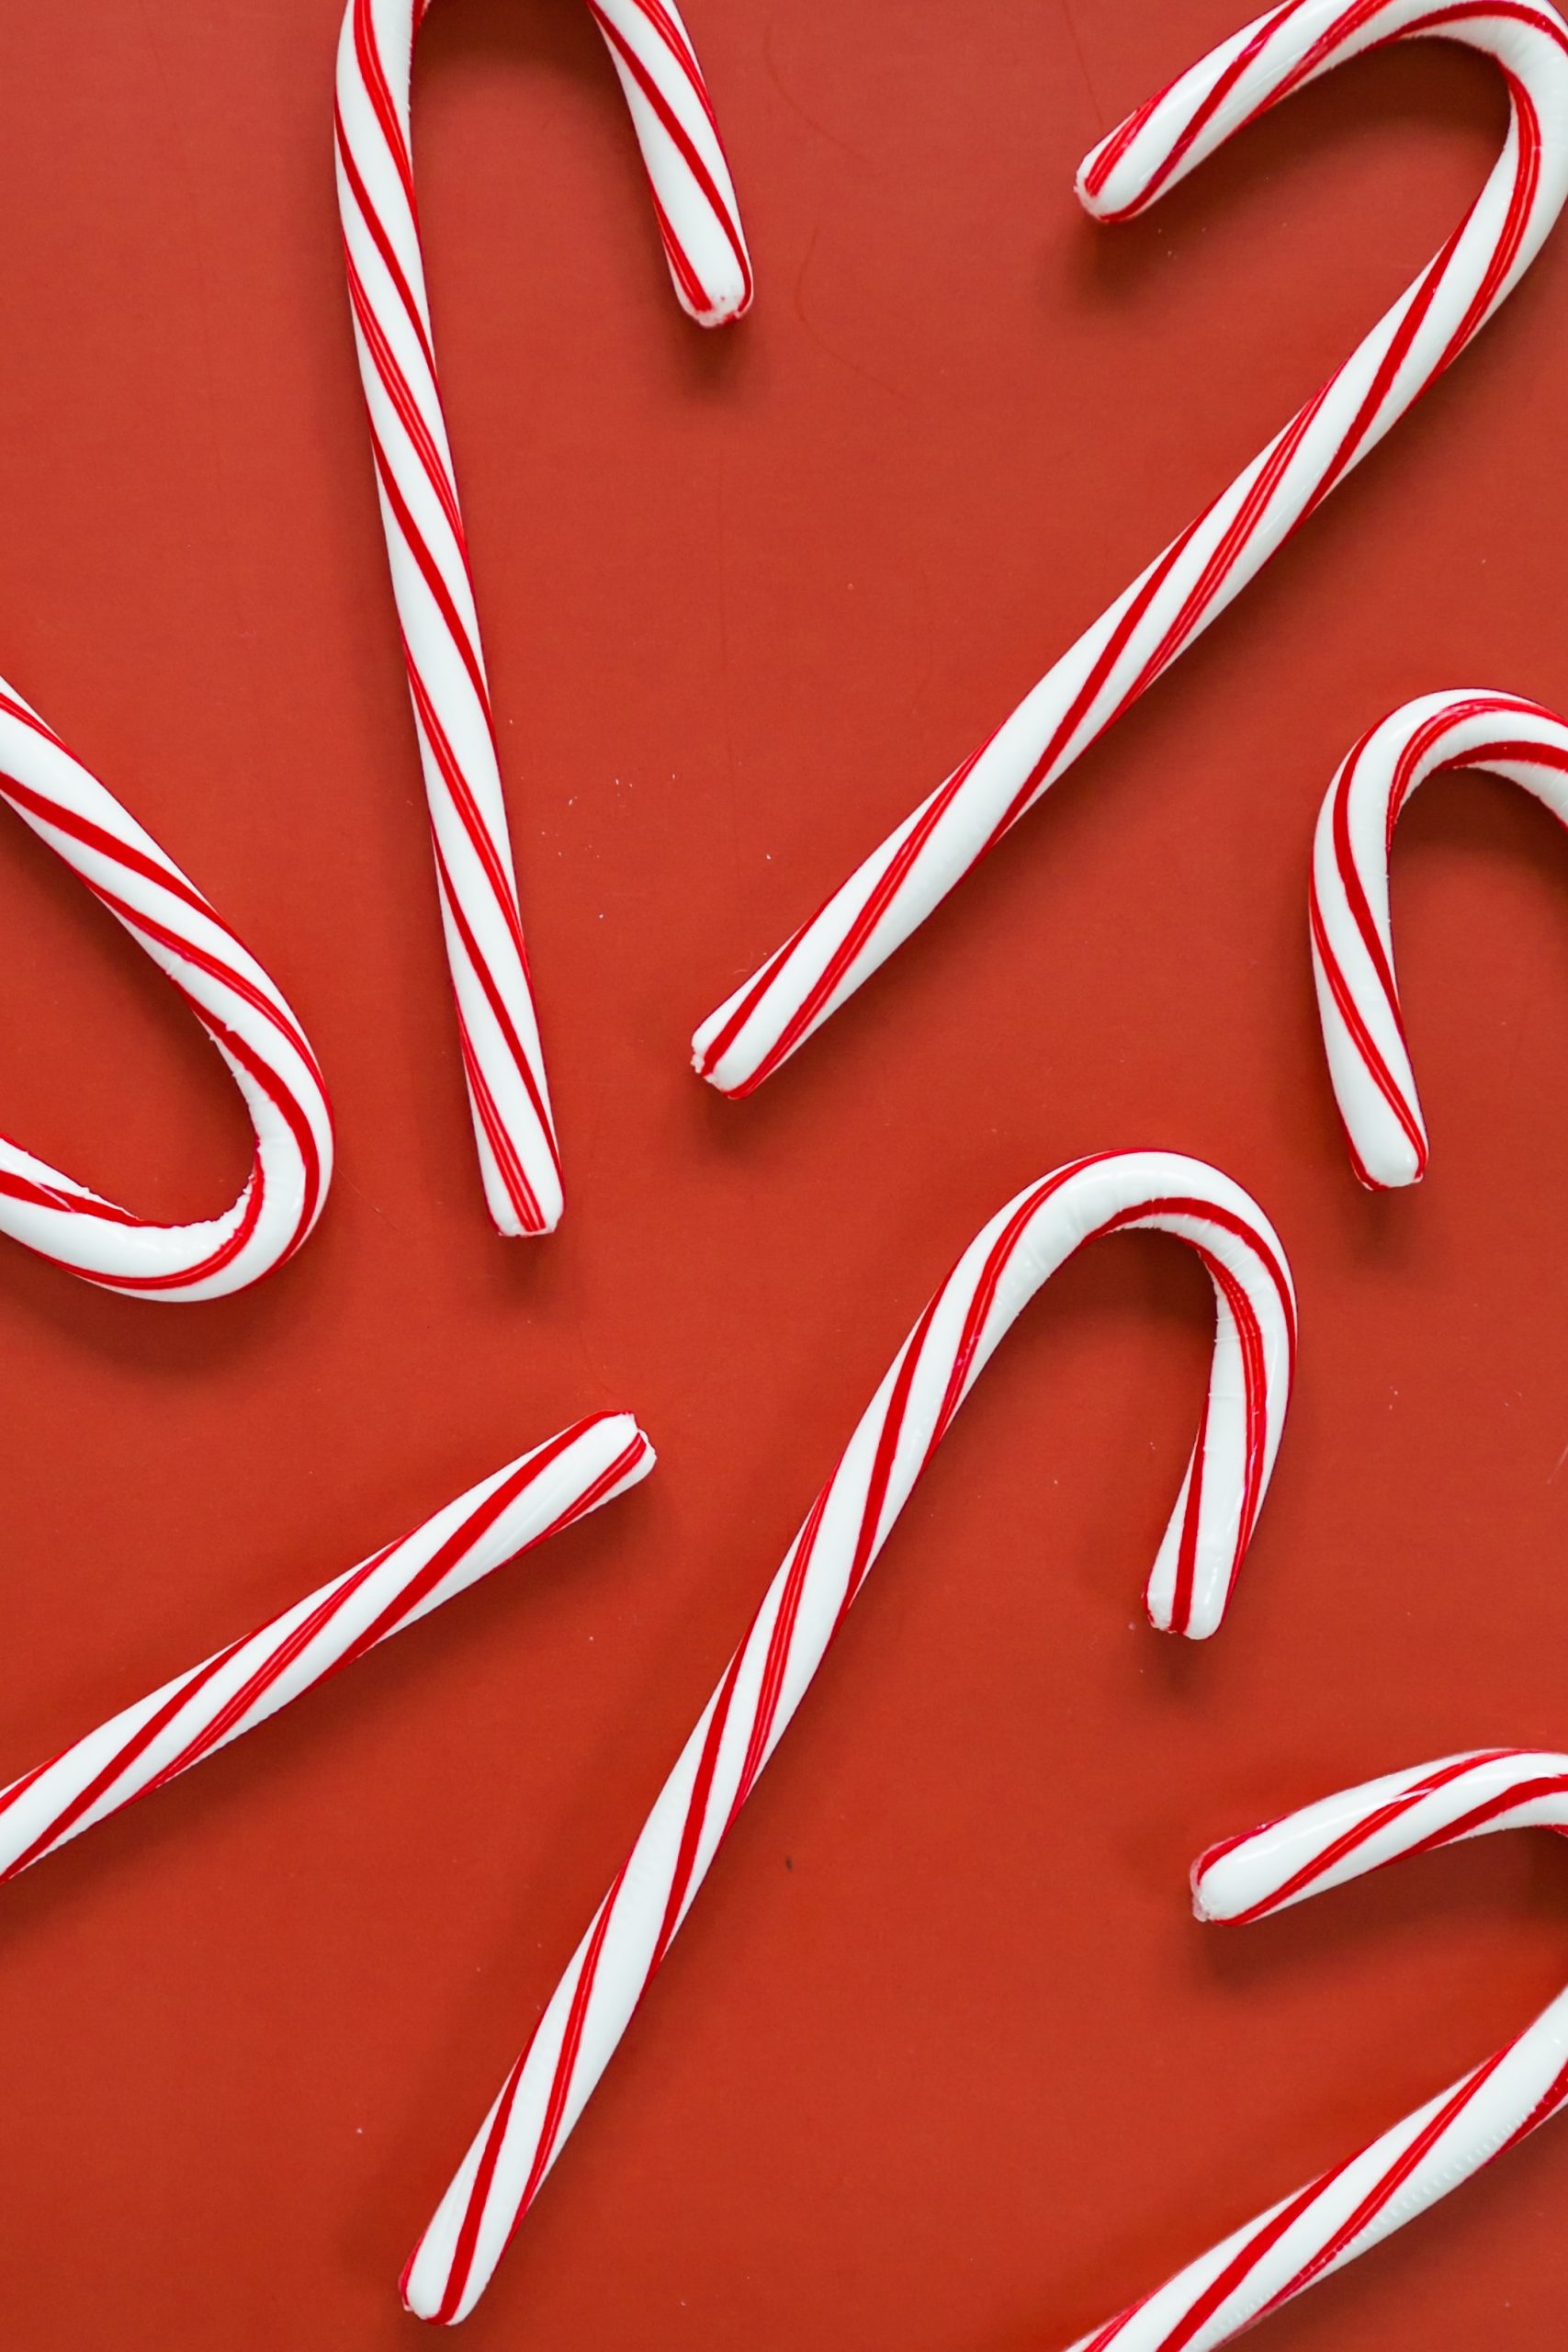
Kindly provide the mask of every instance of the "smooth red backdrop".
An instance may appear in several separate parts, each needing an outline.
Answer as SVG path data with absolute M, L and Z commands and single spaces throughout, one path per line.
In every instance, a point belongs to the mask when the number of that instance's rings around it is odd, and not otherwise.
M 1080 153 L 1239 18 L 1237 0 L 810 0 L 692 10 L 750 227 L 760 296 L 743 329 L 705 340 L 674 308 L 609 68 L 576 0 L 444 0 L 421 40 L 414 111 L 426 245 L 570 1190 L 557 1238 L 503 1244 L 488 1230 L 473 1163 L 341 267 L 328 139 L 337 0 L 81 0 L 68 10 L 9 4 L 0 92 L 0 666 L 190 870 L 288 989 L 323 1057 L 340 1116 L 340 1174 L 318 1235 L 283 1276 L 237 1302 L 165 1310 L 111 1298 L 4 1250 L 0 1776 L 18 1770 L 588 1408 L 631 1406 L 661 1452 L 649 1487 L 0 1897 L 0 2333 L 9 2352 L 387 2352 L 419 2341 L 394 2292 L 400 2266 L 811 1497 L 910 1320 L 961 1245 L 1015 1188 L 1075 1152 L 1156 1141 L 1211 1157 L 1256 1191 L 1287 1238 L 1303 1299 L 1302 1379 L 1274 1487 L 1230 1624 L 1192 1652 L 1134 1623 L 1136 1595 L 1192 1433 L 1208 1345 L 1207 1285 L 1173 1244 L 1122 1239 L 1069 1270 L 1010 1340 L 931 1471 L 466 2342 L 477 2352 L 1050 2352 L 1480 2057 L 1558 1988 L 1568 1962 L 1568 1867 L 1540 1838 L 1450 1853 L 1234 1936 L 1190 1922 L 1184 1874 L 1207 1841 L 1363 1775 L 1483 1741 L 1568 1746 L 1568 854 L 1541 812 L 1497 784 L 1435 786 L 1400 831 L 1400 961 L 1435 1144 L 1423 1190 L 1371 1201 L 1351 1182 L 1320 1060 L 1304 936 L 1307 854 L 1317 801 L 1354 735 L 1411 694 L 1477 683 L 1567 701 L 1568 237 L 1421 410 L 879 981 L 754 1102 L 727 1106 L 688 1074 L 688 1032 L 1272 431 L 1442 239 L 1492 162 L 1505 100 L 1482 63 L 1431 45 L 1335 74 L 1128 229 L 1095 231 L 1070 197 Z M 172 1216 L 228 1200 L 246 1157 L 238 1105 L 164 985 L 14 823 L 0 869 L 6 1128 L 99 1187 Z M 1568 2127 L 1560 2127 L 1268 2329 L 1269 2352 L 1557 2345 L 1568 2271 Z

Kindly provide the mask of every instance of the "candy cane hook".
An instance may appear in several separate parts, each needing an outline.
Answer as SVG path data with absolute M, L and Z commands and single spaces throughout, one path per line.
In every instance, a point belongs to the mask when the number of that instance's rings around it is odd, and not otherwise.
M 236 1203 L 223 1216 L 186 1226 L 157 1225 L 107 1201 L 10 1141 L 0 1136 L 0 1231 L 99 1286 L 160 1301 L 220 1297 L 253 1283 L 292 1254 L 315 1225 L 330 1182 L 334 1150 L 332 1117 L 316 1057 L 283 994 L 183 872 L 17 694 L 0 681 L 0 796 L 84 883 L 174 984 L 221 1055 L 245 1103 L 256 1141 L 252 1171 Z
M 1249 1195 L 1210 1166 L 1172 1153 L 1100 1154 L 1063 1167 L 1015 1197 L 977 1236 L 917 1321 L 808 1515 L 530 2041 L 507 2079 L 403 2274 L 404 2303 L 421 2317 L 452 2323 L 468 2314 L 570 2133 L 687 1912 L 724 1838 L 789 1722 L 931 1453 L 1006 1330 L 1045 1280 L 1084 1243 L 1103 1234 L 1139 1228 L 1173 1232 L 1197 1250 L 1215 1284 L 1216 1338 L 1208 1396 L 1193 1455 L 1145 1591 L 1155 1624 L 1201 1639 L 1220 1623 L 1272 1471 L 1293 1369 L 1296 1307 L 1280 1240 Z
M 1429 695 L 1399 708 L 1364 736 L 1343 763 L 1322 806 L 1314 841 L 1310 897 L 1311 943 L 1321 1022 L 1328 1066 L 1356 1175 L 1371 1189 L 1394 1188 L 1417 1182 L 1427 1166 L 1427 1136 L 1402 1021 L 1390 923 L 1389 860 L 1394 826 L 1410 796 L 1429 777 L 1449 769 L 1479 768 L 1506 777 L 1533 794 L 1562 821 L 1568 824 L 1568 724 L 1532 702 L 1483 689 Z
M 74 1838 L 169 1781 L 494 1571 L 640 1482 L 654 1466 L 654 1449 L 630 1415 L 602 1413 L 563 1430 L 450 1502 L 416 1528 L 197 1666 L 130 1706 L 0 1792 L 0 1884 Z
M 1565 1991 L 1511 2043 L 1355 2155 L 1265 2212 L 1103 2328 L 1079 2340 L 1072 2352 L 1210 2352 L 1385 2238 L 1558 2112 L 1568 2098 L 1568 1995 Z M 1264 1917 L 1408 1855 L 1499 1830 L 1539 1826 L 1568 1832 L 1568 1757 L 1534 1751 L 1492 1750 L 1444 1759 L 1329 1798 L 1204 1854 L 1193 1873 L 1195 1908 L 1200 1918 L 1237 1922 Z
M 348 0 L 338 51 L 335 128 L 338 187 L 350 298 L 388 549 L 428 801 L 441 910 L 482 1180 L 492 1222 L 506 1236 L 551 1231 L 562 1208 L 560 1167 L 524 939 L 479 632 L 453 464 L 440 397 L 415 206 L 410 142 L 412 45 L 428 0 Z M 723 147 L 699 66 L 672 0 L 588 0 L 627 98 L 675 290 L 686 311 L 705 326 L 738 318 L 751 300 L 751 272 Z
M 976 863 L 1242 590 L 1287 538 L 1461 350 L 1513 288 L 1538 253 L 1568 193 L 1568 26 L 1543 0 L 1288 0 L 1194 65 L 1093 151 L 1077 175 L 1079 198 L 1097 219 L 1120 221 L 1143 211 L 1247 123 L 1347 59 L 1397 40 L 1438 35 L 1482 51 L 1503 67 L 1512 105 L 1506 147 L 1474 207 L 1425 271 L 1293 421 L 1088 630 L 1016 710 L 695 1033 L 694 1067 L 726 1095 L 745 1095 L 770 1076 L 916 929 Z

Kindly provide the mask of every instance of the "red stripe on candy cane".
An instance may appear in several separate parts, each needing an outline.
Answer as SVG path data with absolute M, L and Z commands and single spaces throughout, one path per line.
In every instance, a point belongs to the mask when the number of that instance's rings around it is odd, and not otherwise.
M 533 2035 L 510 2074 L 402 2277 L 404 2302 L 420 2316 L 451 2324 L 471 2311 L 586 2102 L 680 1927 L 723 1841 L 797 1707 L 931 1455 L 1005 1331 L 1051 1273 L 1089 1239 L 1133 1228 L 1171 1231 L 1196 1250 L 1214 1279 L 1215 1354 L 1200 1438 L 1145 1595 L 1154 1623 L 1201 1639 L 1220 1623 L 1272 1471 L 1293 1374 L 1296 1320 L 1292 1285 L 1281 1247 L 1255 1202 L 1214 1169 L 1173 1154 L 1103 1153 L 1062 1167 L 1010 1202 L 972 1243 L 919 1318 L 810 1511 Z
M 414 1530 L 118 1716 L 0 1792 L 0 1883 L 98 1822 L 156 1790 L 497 1568 L 640 1481 L 655 1464 L 652 1447 L 630 1415 L 604 1413 L 578 1421 L 448 1504 Z
M 440 878 L 439 894 L 475 1137 L 491 1218 L 503 1235 L 548 1232 L 562 1212 L 560 1164 L 526 956 L 471 574 L 437 377 L 419 234 L 408 126 L 412 44 L 425 10 L 410 0 L 350 0 L 339 43 L 334 131 L 350 307 L 370 424 L 372 451 Z M 657 223 L 679 300 L 702 324 L 739 318 L 752 299 L 751 273 L 722 142 L 690 41 L 670 0 L 588 0 L 626 97 L 649 181 Z
M 1213 2352 L 1307 2288 L 1381 2242 L 1551 2118 L 1568 2101 L 1568 1994 L 1563 1994 L 1512 2041 L 1414 2114 L 1274 2207 L 1072 2348 L 1074 2352 Z M 1442 1760 L 1341 1793 L 1209 1849 L 1193 1871 L 1194 1902 L 1200 1918 L 1233 1924 L 1258 1919 L 1399 1859 L 1502 1829 L 1539 1826 L 1568 1832 L 1568 1756 L 1491 1749 Z
M 181 1226 L 158 1224 L 98 1196 L 9 1140 L 0 1137 L 0 1231 L 64 1269 L 109 1290 L 169 1303 L 231 1295 L 284 1263 L 313 1228 L 331 1182 L 334 1144 L 332 1116 L 319 1062 L 294 1012 L 276 984 L 186 875 L 14 690 L 0 684 L 0 796 L 78 877 L 173 984 L 217 1047 L 243 1097 L 256 1141 L 252 1170 L 235 1204 L 220 1216 Z
M 1395 823 L 1413 793 L 1432 775 L 1472 767 L 1517 782 L 1568 824 L 1568 723 L 1537 704 L 1483 689 L 1431 695 L 1400 707 L 1364 736 L 1344 761 L 1322 805 L 1314 841 L 1309 903 L 1310 937 L 1325 1055 L 1356 1175 L 1371 1189 L 1388 1189 L 1415 1183 L 1425 1171 L 1429 1148 L 1400 1006 L 1391 931 L 1389 863 Z
M 1432 262 L 1295 418 L 1081 637 L 1010 716 L 695 1033 L 694 1067 L 722 1092 L 739 1098 L 763 1082 L 897 949 L 1008 831 L 1220 613 L 1455 357 L 1519 281 L 1554 223 L 1568 190 L 1568 27 L 1546 0 L 1478 0 L 1478 6 L 1435 6 L 1415 0 L 1289 0 L 1213 51 L 1126 119 L 1084 163 L 1077 187 L 1086 209 L 1105 222 L 1134 217 L 1269 107 L 1346 60 L 1405 39 L 1449 38 L 1488 54 L 1502 67 L 1511 104 L 1507 142 L 1482 194 Z

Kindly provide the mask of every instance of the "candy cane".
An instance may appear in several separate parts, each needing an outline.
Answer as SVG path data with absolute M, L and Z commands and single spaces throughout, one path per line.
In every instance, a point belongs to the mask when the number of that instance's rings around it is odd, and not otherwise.
M 1495 56 L 1507 78 L 1512 112 L 1505 150 L 1476 204 L 1434 261 L 1294 420 L 1090 628 L 1010 717 L 695 1033 L 694 1067 L 725 1094 L 745 1095 L 767 1078 L 905 941 L 979 860 L 1261 570 L 1270 556 L 1461 350 L 1524 275 L 1568 194 L 1568 26 L 1544 0 L 1481 0 L 1475 6 L 1406 0 L 1289 0 L 1196 63 L 1094 150 L 1078 172 L 1077 195 L 1095 218 L 1120 221 L 1144 210 L 1248 121 L 1348 58 L 1400 39 L 1437 34 Z
M 412 49 L 426 0 L 349 0 L 338 52 L 335 125 L 338 187 L 350 297 L 393 583 L 428 798 L 441 910 L 479 1156 L 490 1215 L 503 1235 L 552 1230 L 562 1207 L 560 1169 L 523 934 L 474 594 L 436 371 L 414 198 L 409 130 Z M 588 0 L 628 101 L 675 289 L 690 315 L 709 326 L 739 317 L 751 298 L 751 275 L 727 162 L 700 69 L 672 0 Z
M 1355 1172 L 1371 1189 L 1414 1184 L 1425 1172 L 1429 1147 L 1400 1011 L 1390 923 L 1389 856 L 1396 820 L 1415 790 L 1432 775 L 1457 768 L 1482 768 L 1517 782 L 1568 823 L 1568 724 L 1533 702 L 1491 692 L 1466 690 L 1430 695 L 1397 709 L 1362 738 L 1342 764 L 1322 807 L 1315 833 L 1310 898 L 1312 952 L 1325 1053 Z
M 565 1430 L 444 1507 L 419 1527 L 132 1706 L 0 1792 L 0 1882 L 13 1877 L 47 1854 L 228 1745 L 305 1692 L 508 1562 L 639 1482 L 655 1464 L 651 1444 L 627 1414 L 599 1414 Z
M 17 694 L 0 681 L 0 795 L 79 877 L 174 984 L 221 1055 L 243 1099 L 256 1140 L 252 1171 L 236 1203 L 223 1216 L 182 1227 L 153 1224 L 105 1199 L 8 1140 L 0 1137 L 0 1231 L 93 1283 L 128 1295 L 166 1301 L 209 1299 L 240 1290 L 273 1270 L 300 1246 L 320 1214 L 331 1179 L 333 1152 L 333 1121 L 316 1057 L 283 994 L 188 878 Z
M 1089 1238 L 1136 1227 L 1173 1232 L 1197 1250 L 1215 1284 L 1216 1340 L 1208 1396 L 1196 1446 L 1145 1595 L 1154 1623 L 1201 1639 L 1219 1625 L 1271 1474 L 1293 1368 L 1295 1313 L 1291 1278 L 1279 1240 L 1249 1195 L 1210 1166 L 1172 1153 L 1109 1153 L 1070 1163 L 1019 1194 L 976 1237 L 915 1325 L 809 1513 L 532 2038 L 512 2071 L 411 2260 L 401 2281 L 406 2306 L 423 2318 L 457 2322 L 473 2308 L 511 2236 L 559 2153 L 684 1917 L 724 1838 L 785 1728 L 930 1456 L 1006 1330 L 1051 1273 Z
M 1568 2098 L 1568 1996 L 1562 1993 L 1512 2042 L 1355 2155 L 1262 2214 L 1142 2301 L 1072 2348 L 1080 2352 L 1209 2352 L 1388 2236 L 1559 2111 Z M 1195 1905 L 1200 1918 L 1240 1922 L 1266 1916 L 1400 1858 L 1498 1830 L 1537 1826 L 1568 1831 L 1568 1757 L 1542 1752 L 1491 1750 L 1446 1759 L 1345 1792 L 1209 1851 L 1193 1872 Z

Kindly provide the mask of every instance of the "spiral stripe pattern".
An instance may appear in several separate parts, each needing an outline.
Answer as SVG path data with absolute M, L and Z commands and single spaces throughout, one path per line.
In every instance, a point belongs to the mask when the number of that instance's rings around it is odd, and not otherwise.
M 228 1745 L 315 1686 L 488 1575 L 640 1481 L 655 1464 L 652 1447 L 628 1414 L 599 1414 L 567 1429 L 446 1505 L 421 1526 L 141 1701 L 0 1792 L 0 1882 L 12 1878 L 51 1851 Z
M 1501 65 L 1511 97 L 1505 149 L 1474 207 L 1422 274 L 1286 428 L 1086 632 L 1015 711 L 695 1033 L 694 1067 L 724 1094 L 741 1097 L 761 1083 L 882 965 L 1021 816 L 1228 605 L 1296 528 L 1450 363 L 1512 290 L 1539 251 L 1568 193 L 1568 28 L 1546 0 L 1483 0 L 1483 5 L 1435 5 L 1424 0 L 1289 0 L 1201 60 L 1091 153 L 1078 173 L 1077 195 L 1095 218 L 1113 222 L 1137 215 L 1249 121 L 1343 61 L 1400 40 L 1438 35 L 1483 51 Z
M 1355 1173 L 1369 1189 L 1388 1189 L 1416 1183 L 1425 1172 L 1429 1147 L 1401 1013 L 1390 922 L 1389 865 L 1394 825 L 1414 791 L 1431 775 L 1461 768 L 1481 768 L 1518 784 L 1568 824 L 1568 723 L 1535 703 L 1486 690 L 1460 690 L 1424 696 L 1393 712 L 1361 739 L 1344 762 L 1322 807 L 1314 838 L 1310 899 L 1312 954 L 1325 1053 Z
M 1073 2352 L 1210 2352 L 1404 2226 L 1558 2111 L 1568 2099 L 1568 1995 L 1565 1991 L 1515 2040 L 1377 2140 L 1239 2230 L 1148 2297 L 1073 2347 Z M 1568 1831 L 1568 1757 L 1540 1751 L 1493 1749 L 1450 1758 L 1340 1793 L 1208 1851 L 1193 1872 L 1195 1906 L 1201 1918 L 1237 1922 L 1260 1918 L 1397 1860 L 1498 1830 L 1539 1826 Z
M 349 0 L 338 49 L 334 144 L 349 294 L 382 515 L 429 808 L 439 899 L 482 1181 L 492 1222 L 505 1235 L 551 1231 L 562 1207 L 560 1165 L 522 926 L 488 684 L 454 469 L 439 390 L 417 219 L 410 140 L 410 93 L 413 39 L 425 9 L 414 0 Z M 589 0 L 626 97 L 651 187 L 657 221 L 679 299 L 705 325 L 738 318 L 751 300 L 751 274 L 722 142 L 691 43 L 670 0 Z
M 277 987 L 185 874 L 14 689 L 0 681 L 0 796 L 81 880 L 173 984 L 217 1047 L 244 1102 L 256 1142 L 252 1169 L 237 1202 L 220 1217 L 181 1226 L 159 1225 L 109 1202 L 14 1143 L 0 1136 L 0 1230 L 50 1261 L 107 1289 L 167 1303 L 209 1299 L 245 1288 L 286 1261 L 311 1231 L 327 1194 L 333 1160 L 333 1120 L 320 1066 L 294 1012 Z
M 468 2314 L 582 2110 L 735 1819 L 782 1736 L 932 1453 L 1006 1330 L 1051 1273 L 1087 1241 L 1119 1230 L 1162 1229 L 1188 1241 L 1209 1270 L 1216 1295 L 1216 1347 L 1200 1434 L 1145 1596 L 1156 1625 L 1201 1638 L 1220 1623 L 1272 1471 L 1293 1372 L 1296 1324 L 1292 1284 L 1280 1241 L 1250 1196 L 1215 1170 L 1177 1154 L 1106 1153 L 1067 1164 L 1018 1195 L 976 1237 L 914 1326 L 806 1520 L 527 2046 L 512 2070 L 402 2277 L 404 2302 L 421 2317 L 452 2323 Z

